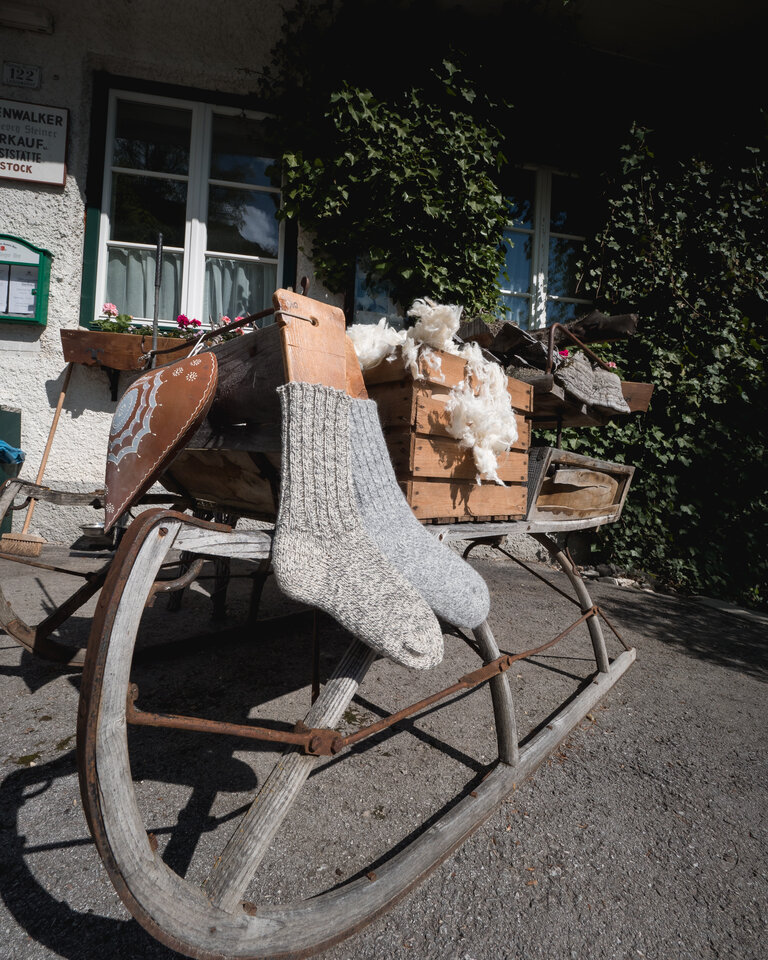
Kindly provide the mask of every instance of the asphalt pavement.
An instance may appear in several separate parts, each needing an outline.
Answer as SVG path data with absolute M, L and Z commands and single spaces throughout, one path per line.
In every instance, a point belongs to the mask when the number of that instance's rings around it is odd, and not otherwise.
M 326 960 L 630 960 L 765 960 L 768 954 L 768 821 L 766 803 L 768 744 L 768 622 L 764 616 L 741 617 L 697 601 L 596 581 L 589 588 L 625 640 L 637 649 L 637 662 L 561 746 L 456 852 L 384 916 L 321 955 Z M 81 673 L 34 659 L 0 630 L 0 957 L 10 960 L 170 960 L 179 956 L 146 933 L 124 908 L 90 839 L 78 788 L 74 735 Z M 495 758 L 488 690 L 484 687 L 363 743 L 343 757 L 320 763 L 248 892 L 248 900 L 271 903 L 315 894 L 374 865 L 484 776 Z M 227 621 L 211 623 L 210 580 L 187 595 L 179 613 L 168 612 L 163 596 L 145 616 L 137 674 L 142 698 L 159 709 L 241 722 L 258 717 L 291 724 L 309 707 L 312 615 L 288 603 L 268 581 L 257 624 L 247 624 L 249 578 L 232 581 Z M 276 756 L 249 741 L 144 729 L 131 738 L 131 762 L 138 802 L 167 862 L 193 882 L 203 876 Z M 502 651 L 519 652 L 551 638 L 579 615 L 569 602 L 507 559 L 474 561 L 494 596 L 490 622 Z M 561 644 L 514 666 L 509 675 L 522 737 L 538 730 L 592 669 L 587 631 L 581 625 Z M 350 732 L 455 680 L 478 662 L 470 646 L 454 631 L 446 634 L 446 661 L 426 676 L 378 660 L 343 720 Z M 3 590 L 30 624 L 62 601 L 72 583 L 64 574 L 0 563 Z M 330 620 L 320 617 L 321 676 L 325 676 L 349 639 Z M 92 607 L 66 622 L 60 638 L 73 646 L 86 644 Z M 565 576 L 537 563 L 535 568 L 565 589 Z M 49 561 L 69 560 L 67 548 L 46 547 Z M 102 561 L 82 553 L 76 563 L 87 569 Z M 622 648 L 609 638 L 612 657 Z

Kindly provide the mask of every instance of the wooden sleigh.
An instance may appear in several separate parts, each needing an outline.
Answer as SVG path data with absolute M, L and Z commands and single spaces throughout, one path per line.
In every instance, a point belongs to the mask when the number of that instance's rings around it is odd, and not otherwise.
M 627 647 L 611 658 L 602 630 L 603 612 L 594 604 L 574 564 L 549 536 L 545 520 L 528 529 L 549 551 L 567 576 L 580 615 L 555 638 L 522 653 L 501 653 L 487 621 L 475 630 L 470 644 L 476 664 L 450 685 L 355 733 L 344 735 L 339 726 L 377 656 L 355 638 L 322 685 L 314 683 L 316 698 L 291 730 L 265 722 L 235 722 L 142 709 L 135 683 L 135 656 L 145 610 L 158 592 L 186 587 L 204 559 L 243 560 L 264 568 L 270 561 L 272 529 L 238 529 L 169 509 L 148 510 L 131 524 L 106 575 L 87 650 L 78 719 L 78 761 L 84 808 L 96 846 L 119 895 L 134 917 L 157 939 L 177 951 L 195 958 L 244 958 L 309 955 L 343 939 L 385 911 L 455 850 L 588 714 L 635 660 L 635 650 Z M 361 757 L 353 748 L 362 740 L 391 729 L 395 723 L 485 683 L 490 691 L 488 722 L 493 724 L 497 756 L 481 782 L 469 786 L 405 846 L 377 859 L 376 865 L 307 898 L 275 903 L 271 893 L 257 903 L 248 899 L 252 882 L 272 845 L 287 835 L 283 823 L 320 760 L 357 763 Z M 277 324 L 217 346 L 218 388 L 208 414 L 162 468 L 161 482 L 200 509 L 265 520 L 274 517 L 279 480 L 279 420 L 275 387 L 287 380 L 317 381 L 362 397 L 366 388 L 346 339 L 342 312 L 286 291 L 277 291 Z M 137 730 L 148 729 L 228 735 L 281 750 L 222 848 L 209 857 L 207 873 L 182 875 L 163 859 L 132 773 L 132 748 Z M 585 622 L 596 669 L 536 733 L 519 744 L 514 702 L 506 674 L 513 663 L 551 646 Z M 488 532 L 480 525 L 458 525 L 470 547 L 486 540 L 501 548 L 500 534 L 512 531 L 514 523 Z M 186 560 L 187 572 L 170 583 L 160 578 L 165 563 L 180 552 Z M 326 819 L 328 812 L 317 808 L 316 817 Z M 145 479 L 134 488 L 140 497 Z

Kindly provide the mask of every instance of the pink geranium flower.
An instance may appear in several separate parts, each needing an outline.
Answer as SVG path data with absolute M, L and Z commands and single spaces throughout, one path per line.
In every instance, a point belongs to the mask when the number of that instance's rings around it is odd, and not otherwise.
M 616 369 L 617 368 L 617 364 L 616 363 L 612 361 L 607 361 L 607 366 L 612 369 Z
M 102 312 L 107 316 L 117 316 L 119 312 L 117 306 L 110 302 L 108 302 L 103 304 L 102 308 Z
M 569 350 L 567 349 L 562 349 L 564 350 L 559 350 L 559 355 L 563 357 L 568 357 L 569 355 Z

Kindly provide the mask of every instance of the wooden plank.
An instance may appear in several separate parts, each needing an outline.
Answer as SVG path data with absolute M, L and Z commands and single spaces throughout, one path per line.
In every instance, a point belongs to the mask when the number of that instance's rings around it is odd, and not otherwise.
M 232 912 L 238 907 L 249 883 L 281 824 L 317 761 L 315 757 L 291 749 L 277 763 L 257 794 L 222 853 L 217 859 L 205 883 L 205 892 L 215 907 Z M 335 728 L 377 655 L 372 649 L 355 639 L 304 719 L 304 724 L 310 728 Z
M 272 295 L 276 311 L 276 322 L 281 331 L 286 376 L 289 381 L 298 381 L 329 386 L 343 391 L 346 387 L 346 367 L 345 322 L 343 311 L 337 308 L 280 288 Z
M 601 513 L 616 500 L 619 487 L 619 480 L 607 473 L 584 469 L 556 469 L 554 476 L 544 479 L 536 503 L 537 510 L 555 507 L 597 511 Z
M 510 394 L 513 408 L 520 411 L 529 412 L 533 409 L 533 388 L 531 384 L 520 381 L 513 378 L 508 378 L 507 388 Z
M 346 388 L 346 393 L 353 398 L 367 398 L 368 396 L 362 372 L 352 340 L 345 335 Z
M 367 386 L 404 381 L 422 387 L 443 388 L 446 392 L 465 380 L 466 362 L 460 357 L 440 351 L 436 351 L 440 361 L 439 366 L 430 366 L 422 356 L 419 361 L 419 371 L 423 377 L 414 382 L 399 352 L 393 362 L 385 361 L 364 374 Z M 517 410 L 530 411 L 532 407 L 533 389 L 530 384 L 508 378 L 508 388 L 512 401 L 512 406 Z
M 450 419 L 446 406 L 448 394 L 433 394 L 429 391 L 418 391 L 415 398 L 413 429 L 417 433 L 448 437 L 450 433 Z M 515 413 L 518 435 L 518 439 L 512 447 L 513 450 L 527 450 L 530 445 L 530 439 L 531 427 L 524 415 Z
M 161 477 L 161 483 L 173 492 L 191 496 L 197 500 L 215 503 L 220 509 L 244 512 L 252 516 L 274 517 L 277 509 L 278 476 L 280 461 L 279 455 L 269 454 L 254 458 L 249 451 L 221 450 L 195 450 L 187 449 L 182 451 Z
M 139 358 L 153 348 L 151 335 L 128 334 L 80 329 L 62 329 L 60 333 L 64 358 L 68 362 L 76 363 L 87 366 L 103 366 L 122 371 L 136 371 L 144 369 L 144 365 Z M 158 358 L 158 365 L 166 364 L 183 358 L 191 348 L 191 344 L 184 349 Z M 166 349 L 183 344 L 181 338 L 158 337 L 158 349 Z
M 477 469 L 471 450 L 459 446 L 457 439 L 415 434 L 404 431 L 393 431 L 386 434 L 387 444 L 396 473 L 403 479 L 410 478 L 432 477 L 446 480 L 451 478 L 476 481 Z M 528 462 L 527 454 L 521 452 L 512 451 L 499 457 L 499 476 L 505 482 L 525 482 L 527 478 Z
M 478 484 L 466 481 L 409 480 L 403 483 L 408 501 L 418 519 L 453 517 L 481 518 L 500 514 L 523 517 L 526 509 L 526 486 L 518 484 L 503 487 L 495 484 Z
M 650 401 L 654 388 L 653 384 L 634 382 L 626 382 L 622 381 L 621 386 L 624 398 L 630 408 L 630 412 L 647 412 Z
M 201 434 L 215 433 L 233 426 L 243 424 L 280 424 L 280 404 L 276 389 L 286 380 L 280 330 L 275 323 L 216 345 L 213 350 L 218 362 L 218 381 L 216 395 L 205 424 L 200 429 Z M 191 443 L 206 446 L 205 442 L 194 437 Z
M 382 425 L 386 427 L 403 428 L 407 429 L 413 424 L 417 392 L 411 383 L 401 382 L 368 385 L 368 394 L 370 398 L 375 400 Z

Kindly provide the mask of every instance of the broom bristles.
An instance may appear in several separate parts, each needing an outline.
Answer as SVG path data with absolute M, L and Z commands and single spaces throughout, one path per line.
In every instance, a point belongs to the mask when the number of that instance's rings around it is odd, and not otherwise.
M 10 554 L 20 556 L 35 557 L 40 555 L 42 547 L 45 542 L 44 538 L 37 535 L 17 533 L 8 533 L 1 536 L 0 541 L 0 553 Z

